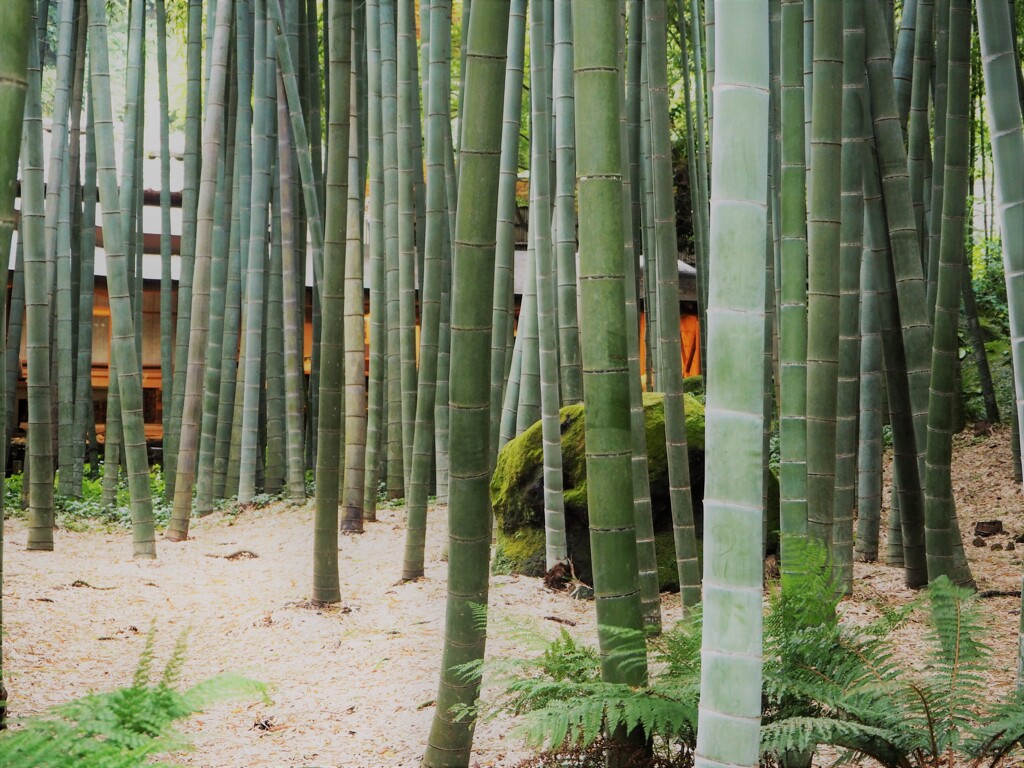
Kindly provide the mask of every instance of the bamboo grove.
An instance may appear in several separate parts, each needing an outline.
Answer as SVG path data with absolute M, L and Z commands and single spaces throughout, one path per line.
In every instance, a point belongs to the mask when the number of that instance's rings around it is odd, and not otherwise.
M 791 553 L 808 537 L 825 545 L 842 590 L 853 591 L 852 562 L 885 558 L 916 589 L 941 576 L 971 585 L 950 475 L 962 316 L 979 362 L 989 420 L 998 421 L 971 287 L 972 208 L 979 157 L 1002 244 L 1015 385 L 1014 425 L 1024 419 L 1024 140 L 1015 0 L 434 0 L 6 0 L 0 4 L 0 255 L 8 262 L 2 386 L 7 444 L 19 429 L 18 379 L 27 391 L 25 486 L 30 550 L 53 550 L 54 494 L 80 496 L 85 472 L 101 473 L 110 500 L 123 476 L 130 491 L 134 557 L 154 558 L 158 548 L 144 413 L 144 335 L 158 337 L 161 453 L 170 543 L 188 540 L 190 520 L 229 498 L 244 506 L 263 493 L 305 504 L 309 472 L 315 486 L 311 599 L 322 604 L 342 600 L 337 536 L 360 533 L 375 520 L 378 499 L 405 499 L 407 530 L 398 576 L 408 582 L 423 577 L 426 518 L 448 507 L 448 603 L 439 693 L 423 765 L 468 766 L 474 723 L 452 706 L 473 704 L 479 693 L 453 667 L 484 657 L 486 635 L 473 610 L 487 603 L 492 524 L 489 482 L 502 447 L 539 421 L 543 435 L 545 568 L 568 568 L 560 408 L 584 403 L 593 578 L 605 678 L 637 684 L 645 667 L 620 663 L 621 628 L 658 628 L 660 620 L 647 453 L 666 455 L 675 559 L 684 606 L 704 605 L 703 676 L 697 763 L 756 765 L 760 686 L 762 557 L 771 471 L 779 476 L 782 593 L 801 584 Z M 707 414 L 704 498 L 694 499 L 688 460 L 679 296 L 682 250 L 692 257 Z M 108 384 L 99 425 L 93 408 L 94 290 L 100 229 L 109 316 Z M 185 41 L 182 184 L 172 190 L 167 40 L 174 33 Z M 646 445 L 642 390 L 664 392 L 665 446 Z M 143 179 L 145 120 L 160 123 L 159 180 Z M 143 211 L 150 186 L 159 192 L 159 247 L 147 252 Z M 158 261 L 159 311 L 144 313 L 144 271 Z M 892 429 L 894 483 L 881 487 L 883 423 Z M 518 208 L 529 208 L 525 249 L 515 250 Z M 890 529 L 879 532 L 882 493 L 891 493 Z M 113 35 L 122 41 L 123 73 L 110 65 Z M 158 67 L 146 72 L 146 47 L 155 39 Z M 180 210 L 180 235 L 171 235 L 172 206 Z M 775 430 L 779 465 L 768 467 Z

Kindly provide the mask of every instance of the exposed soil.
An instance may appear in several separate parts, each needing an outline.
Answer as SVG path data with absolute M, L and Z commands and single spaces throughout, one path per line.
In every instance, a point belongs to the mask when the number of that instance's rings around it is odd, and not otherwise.
M 310 606 L 312 507 L 279 505 L 238 515 L 221 512 L 194 523 L 192 540 L 177 544 L 160 542 L 157 562 L 132 561 L 129 534 L 119 531 L 57 532 L 54 553 L 26 552 L 26 528 L 21 521 L 7 520 L 4 566 L 4 666 L 11 691 L 11 717 L 33 714 L 90 691 L 101 691 L 129 683 L 150 626 L 158 627 L 158 664 L 184 629 L 190 630 L 184 683 L 190 684 L 225 671 L 237 671 L 273 685 L 269 701 L 226 702 L 193 719 L 187 727 L 196 749 L 176 759 L 190 765 L 226 768 L 256 766 L 330 766 L 363 767 L 418 766 L 434 708 L 443 626 L 446 564 L 440 560 L 446 510 L 431 509 L 427 545 L 426 579 L 398 584 L 404 533 L 404 510 L 384 509 L 363 535 L 340 537 L 343 604 L 328 608 Z M 1020 589 L 1023 543 L 1005 549 L 1024 529 L 1024 499 L 1013 481 L 1007 429 L 997 427 L 992 434 L 956 436 L 954 482 L 965 545 L 980 589 L 1012 593 Z M 563 627 L 594 642 L 593 604 L 547 590 L 539 578 L 493 577 L 489 653 L 508 653 L 522 638 L 523 625 L 552 636 Z M 1009 690 L 1014 680 L 1020 598 L 1012 595 L 984 599 L 997 656 L 990 678 L 994 696 Z M 856 564 L 854 597 L 843 604 L 847 615 L 866 619 L 877 613 L 875 604 L 903 602 L 914 595 L 902 585 L 902 572 L 880 564 Z M 509 732 L 510 722 L 498 720 L 477 727 L 474 758 L 480 766 L 512 766 L 529 753 Z M 985 538 L 985 547 L 972 546 L 975 521 L 1001 519 L 1006 532 Z M 923 628 L 914 622 L 893 639 L 910 656 Z M 669 594 L 665 602 L 666 625 L 678 617 L 678 598 Z

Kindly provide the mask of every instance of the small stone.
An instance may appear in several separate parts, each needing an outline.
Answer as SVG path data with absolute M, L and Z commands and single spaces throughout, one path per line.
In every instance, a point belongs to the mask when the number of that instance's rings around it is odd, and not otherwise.
M 980 521 L 975 524 L 975 535 L 985 537 L 1003 533 L 1005 529 L 1001 520 L 990 520 L 986 521 Z
M 973 546 L 978 547 L 985 547 L 986 543 L 984 539 L 980 536 L 976 536 L 972 542 Z
M 1016 547 L 1015 548 L 1015 544 L 1013 540 L 1009 540 L 1005 545 L 1005 549 L 1008 551 L 1014 551 Z
M 990 545 L 990 549 L 994 551 L 1000 551 L 1004 549 L 1003 544 L 999 543 L 1000 542 L 996 542 Z

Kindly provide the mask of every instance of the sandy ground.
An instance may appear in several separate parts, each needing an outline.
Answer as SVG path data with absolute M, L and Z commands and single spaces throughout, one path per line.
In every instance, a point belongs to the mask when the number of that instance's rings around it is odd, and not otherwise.
M 425 580 L 399 584 L 404 510 L 385 508 L 362 536 L 340 538 L 343 604 L 327 610 L 305 606 L 311 583 L 312 508 L 279 505 L 243 514 L 218 513 L 195 523 L 191 540 L 181 544 L 160 542 L 157 562 L 133 562 L 128 534 L 122 531 L 58 532 L 54 553 L 26 552 L 24 523 L 7 520 L 4 571 L 4 667 L 9 679 L 12 716 L 31 714 L 86 693 L 129 683 L 150 626 L 158 627 L 158 656 L 164 659 L 183 629 L 190 631 L 184 683 L 193 683 L 225 671 L 242 672 L 271 685 L 270 701 L 226 702 L 193 719 L 187 727 L 196 749 L 177 759 L 189 765 L 228 768 L 255 766 L 336 766 L 378 768 L 419 765 L 436 694 L 443 623 L 446 564 L 440 559 L 445 509 L 431 509 Z M 1023 545 L 1011 552 L 1004 548 L 1015 534 L 1024 533 L 1024 500 L 1013 483 L 1006 430 L 988 436 L 957 436 L 955 482 L 965 542 L 981 589 L 1019 590 Z M 534 627 L 552 637 L 562 626 L 594 642 L 593 605 L 545 590 L 537 579 L 496 576 L 492 581 L 489 653 L 507 653 L 516 640 L 510 628 Z M 997 656 L 991 676 L 992 692 L 1007 691 L 1013 682 L 1020 598 L 986 598 Z M 901 602 L 913 597 L 902 585 L 902 572 L 877 564 L 856 564 L 855 595 L 842 609 L 855 618 L 871 618 L 877 602 Z M 504 720 L 478 726 L 474 758 L 480 766 L 512 766 L 528 754 Z M 1009 533 L 986 541 L 1003 545 L 1001 550 L 971 546 L 975 520 L 1002 519 Z M 893 640 L 911 656 L 921 636 L 921 624 L 911 624 Z M 666 596 L 666 625 L 678 615 L 678 598 Z M 225 558 L 243 549 L 258 557 Z
M 184 683 L 190 684 L 225 671 L 241 672 L 272 685 L 271 702 L 224 703 L 189 722 L 196 749 L 180 762 L 214 768 L 258 766 L 417 766 L 429 728 L 438 679 L 444 614 L 446 564 L 440 560 L 445 509 L 431 510 L 425 580 L 399 585 L 405 510 L 383 510 L 362 536 L 340 537 L 342 605 L 328 609 L 306 607 L 311 582 L 312 504 L 295 508 L 282 504 L 237 516 L 220 513 L 195 523 L 191 540 L 181 544 L 160 542 L 158 561 L 133 562 L 126 532 L 57 532 L 54 553 L 26 552 L 26 527 L 10 519 L 5 526 L 4 667 L 9 676 L 12 716 L 37 713 L 68 698 L 129 683 L 150 625 L 160 632 L 158 647 L 164 658 L 183 629 L 190 631 Z M 568 620 L 582 629 L 592 622 L 592 604 L 545 590 L 537 579 L 495 576 L 491 593 L 492 616 L 498 628 L 488 646 L 495 651 L 509 650 L 500 628 L 532 622 L 552 636 Z M 482 723 L 475 738 L 476 758 L 481 766 L 510 765 L 527 754 L 519 742 L 507 738 L 509 722 Z M 259 557 L 225 558 L 243 549 Z

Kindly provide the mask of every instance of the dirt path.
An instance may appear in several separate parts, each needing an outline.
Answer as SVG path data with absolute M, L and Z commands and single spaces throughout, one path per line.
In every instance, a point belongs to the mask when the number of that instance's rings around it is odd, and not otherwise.
M 303 607 L 311 582 L 312 507 L 276 506 L 240 515 L 218 513 L 194 524 L 194 539 L 182 544 L 159 543 L 159 561 L 132 562 L 127 532 L 57 532 L 55 553 L 25 552 L 25 524 L 12 520 L 5 523 L 4 666 L 10 678 L 12 715 L 33 714 L 73 697 L 128 683 L 152 623 L 160 633 L 158 652 L 164 659 L 182 629 L 190 629 L 186 685 L 225 671 L 239 671 L 272 685 L 271 702 L 225 703 L 194 719 L 188 727 L 197 748 L 180 762 L 213 768 L 311 766 L 361 768 L 418 767 L 433 710 L 443 626 L 445 564 L 440 559 L 445 509 L 430 512 L 426 580 L 397 585 L 404 532 L 404 510 L 384 510 L 364 535 L 340 539 L 343 605 L 326 611 Z M 1012 481 L 1007 433 L 999 430 L 993 437 L 957 436 L 955 482 L 967 550 L 981 589 L 1019 590 L 1022 552 L 1004 549 L 1013 535 L 992 537 L 1004 550 L 971 547 L 974 521 L 1001 518 L 1010 534 L 1024 533 L 1022 498 Z M 508 628 L 534 625 L 551 636 L 564 626 L 594 642 L 593 604 L 549 592 L 534 578 L 494 577 L 491 594 L 492 624 L 488 653 L 507 652 L 514 642 Z M 990 680 L 994 691 L 1007 691 L 1013 682 L 1020 599 L 1011 597 L 984 600 L 998 656 Z M 911 597 L 898 571 L 877 564 L 856 564 L 855 597 L 844 604 L 845 612 L 866 618 L 875 613 L 874 601 L 901 602 Z M 495 721 L 477 727 L 474 758 L 482 766 L 512 766 L 526 754 L 521 743 L 508 735 L 509 722 Z M 920 639 L 921 625 L 910 625 L 895 640 L 899 646 L 911 650 Z M 667 595 L 666 626 L 678 615 L 678 598 Z M 243 549 L 259 557 L 224 558 Z
M 190 722 L 196 749 L 181 762 L 215 768 L 259 766 L 418 766 L 433 711 L 443 627 L 445 564 L 439 559 L 445 510 L 432 512 L 428 543 L 426 580 L 397 585 L 404 531 L 402 510 L 385 510 L 363 535 L 340 539 L 343 605 L 323 611 L 303 606 L 311 584 L 312 508 L 279 505 L 236 517 L 221 512 L 194 525 L 194 537 L 183 545 L 160 542 L 157 562 L 134 562 L 126 533 L 57 531 L 55 553 L 25 552 L 26 529 L 22 522 L 7 521 L 4 582 L 5 668 L 10 678 L 12 715 L 31 714 L 90 691 L 102 691 L 129 682 L 149 628 L 154 622 L 160 634 L 159 649 L 164 658 L 182 629 L 190 630 L 186 685 L 225 671 L 239 671 L 273 686 L 270 703 L 225 703 Z M 492 614 L 521 623 L 533 617 L 539 625 L 564 626 L 543 617 L 552 616 L 588 627 L 593 605 L 547 591 L 534 579 L 497 576 L 492 584 Z M 508 722 L 480 725 L 475 743 L 480 766 L 506 765 L 525 755 L 521 745 L 506 738 Z M 498 631 L 488 644 L 494 651 L 508 646 Z M 259 557 L 224 558 L 243 549 Z

